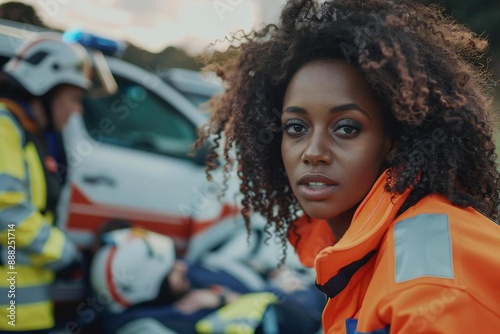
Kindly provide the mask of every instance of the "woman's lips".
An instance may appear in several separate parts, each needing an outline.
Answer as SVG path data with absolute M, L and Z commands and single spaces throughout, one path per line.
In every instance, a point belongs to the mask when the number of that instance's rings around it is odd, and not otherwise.
M 329 185 L 324 183 L 320 185 L 316 184 L 299 184 L 298 189 L 300 194 L 304 199 L 312 201 L 318 201 L 325 200 L 331 197 L 337 186 L 332 184 Z
M 299 193 L 304 199 L 312 201 L 319 201 L 324 200 L 331 197 L 336 188 L 338 184 L 337 182 L 323 174 L 313 173 L 308 173 L 299 178 L 298 183 L 298 189 Z

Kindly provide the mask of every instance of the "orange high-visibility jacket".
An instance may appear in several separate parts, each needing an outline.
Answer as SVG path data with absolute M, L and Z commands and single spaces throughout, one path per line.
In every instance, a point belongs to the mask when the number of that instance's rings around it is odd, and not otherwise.
M 297 221 L 299 238 L 290 232 L 290 240 L 295 247 L 304 265 L 315 266 L 318 286 L 329 298 L 323 314 L 323 327 L 326 334 L 396 333 L 400 334 L 437 333 L 469 334 L 479 332 L 500 333 L 500 227 L 472 208 L 461 208 L 454 206 L 442 195 L 429 195 L 396 218 L 396 214 L 410 192 L 395 196 L 383 190 L 386 178 L 384 173 L 377 181 L 354 215 L 351 225 L 339 242 L 335 241 L 326 221 L 302 218 Z

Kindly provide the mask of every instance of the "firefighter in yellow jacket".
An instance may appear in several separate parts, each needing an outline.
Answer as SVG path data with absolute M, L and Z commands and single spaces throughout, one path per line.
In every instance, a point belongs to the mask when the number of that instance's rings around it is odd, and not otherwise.
M 0 331 L 47 332 L 55 326 L 50 290 L 56 274 L 75 268 L 80 261 L 80 255 L 75 246 L 53 223 L 53 214 L 58 195 L 57 164 L 46 152 L 44 133 L 50 131 L 60 132 L 71 114 L 84 110 L 81 101 L 84 93 L 90 86 L 91 61 L 88 54 L 81 45 L 66 43 L 54 35 L 41 34 L 21 47 L 13 58 L 4 66 L 0 86 Z

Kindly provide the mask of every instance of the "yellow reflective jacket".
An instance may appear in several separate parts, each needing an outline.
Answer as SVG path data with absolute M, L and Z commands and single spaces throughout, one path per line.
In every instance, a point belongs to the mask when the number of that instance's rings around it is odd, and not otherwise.
M 30 129 L 26 119 L 19 118 L 21 107 L 9 100 L 0 99 L 0 331 L 5 330 L 13 331 L 46 329 L 54 326 L 53 307 L 50 294 L 50 287 L 54 280 L 54 273 L 70 264 L 77 255 L 76 247 L 59 229 L 52 225 L 52 215 L 47 211 L 47 179 L 40 154 L 26 129 Z

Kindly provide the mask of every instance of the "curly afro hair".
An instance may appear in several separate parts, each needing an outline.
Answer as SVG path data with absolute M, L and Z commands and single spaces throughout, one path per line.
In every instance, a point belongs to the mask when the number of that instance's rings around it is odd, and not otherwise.
M 213 115 L 209 124 L 201 130 L 199 144 L 209 136 L 216 135 L 216 144 L 208 158 L 208 175 L 216 167 L 219 147 L 222 143 L 226 172 L 237 162 L 243 196 L 242 211 L 248 225 L 251 212 L 260 212 L 267 220 L 267 232 L 272 225 L 285 246 L 288 231 L 300 212 L 300 207 L 292 192 L 281 158 L 281 109 L 285 90 L 294 73 L 303 65 L 314 60 L 340 58 L 356 66 L 385 105 L 390 115 L 389 129 L 395 147 L 387 159 L 387 191 L 401 193 L 410 186 L 414 189 L 399 213 L 404 211 L 428 194 L 442 193 L 455 205 L 473 207 L 498 223 L 499 181 L 493 137 L 494 122 L 491 105 L 492 97 L 491 75 L 482 62 L 488 45 L 486 41 L 444 15 L 442 8 L 410 0 L 338 0 L 321 3 L 305 0 L 289 0 L 283 9 L 280 22 L 235 38 L 232 47 L 224 54 L 214 52 L 207 54 L 208 68 L 216 71 L 226 84 L 226 91 L 212 102 Z M 234 147 L 236 152 L 233 160 L 231 151 Z

